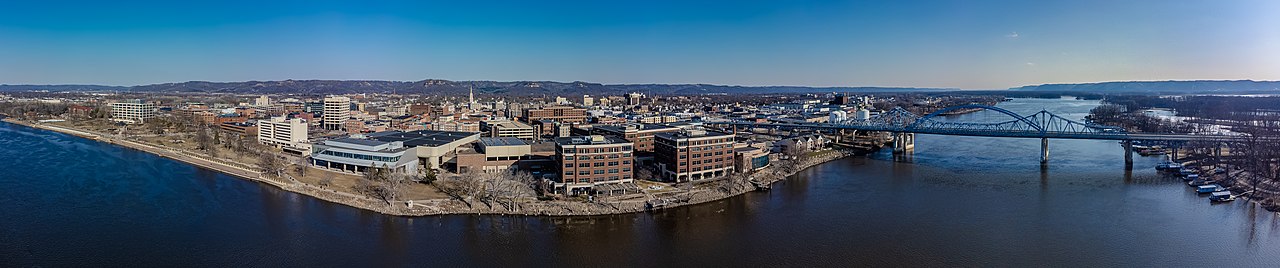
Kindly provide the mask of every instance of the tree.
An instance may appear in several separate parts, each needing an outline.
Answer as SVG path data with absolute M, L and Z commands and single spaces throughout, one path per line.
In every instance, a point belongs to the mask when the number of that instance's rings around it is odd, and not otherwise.
M 434 171 L 433 169 L 427 168 L 426 168 L 423 175 L 418 181 L 422 183 L 430 184 L 434 183 L 437 179 L 437 175 Z
M 309 167 L 308 168 L 309 162 L 306 156 L 303 156 L 298 158 L 298 160 L 294 163 L 296 170 L 299 175 L 300 176 L 304 177 L 307 175 Z
M 209 151 L 214 150 L 214 147 L 216 144 L 208 128 L 201 127 L 196 131 L 195 135 L 194 140 L 197 146 L 197 149 L 202 150 Z
M 286 167 L 284 162 L 276 153 L 264 153 L 258 156 L 258 166 L 261 173 L 265 176 L 273 178 L 278 178 L 283 176 Z

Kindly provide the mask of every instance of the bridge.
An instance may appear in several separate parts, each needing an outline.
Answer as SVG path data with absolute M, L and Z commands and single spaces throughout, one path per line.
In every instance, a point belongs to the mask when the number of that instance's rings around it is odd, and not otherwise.
M 780 122 L 762 123 L 742 121 L 714 122 L 728 125 L 782 129 L 806 129 L 890 132 L 894 135 L 894 153 L 907 153 L 914 149 L 914 134 L 927 134 L 990 137 L 1041 138 L 1041 164 L 1047 164 L 1049 155 L 1048 146 L 1048 139 L 1071 139 L 1116 140 L 1124 143 L 1126 165 L 1131 167 L 1133 145 L 1134 141 L 1167 142 L 1208 141 L 1219 142 L 1245 142 L 1249 137 L 1239 136 L 1217 135 L 1129 133 L 1122 128 L 1077 121 L 1065 118 L 1044 110 L 1034 114 L 1025 116 L 994 106 L 971 104 L 945 108 L 923 116 L 917 115 L 899 107 L 868 119 L 848 119 L 840 121 L 823 123 L 795 122 Z M 1009 121 L 993 122 L 949 122 L 935 119 L 951 112 L 972 109 L 990 110 L 1010 117 Z

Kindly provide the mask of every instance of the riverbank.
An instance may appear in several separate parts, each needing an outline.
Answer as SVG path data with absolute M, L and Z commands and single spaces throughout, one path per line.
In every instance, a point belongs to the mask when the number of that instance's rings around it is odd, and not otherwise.
M 300 181 L 291 177 L 271 178 L 264 176 L 253 165 L 222 159 L 211 158 L 206 155 L 137 141 L 110 135 L 4 117 L 3 122 L 67 134 L 149 153 L 248 180 L 267 184 L 280 189 L 355 208 L 396 216 L 423 216 L 457 214 L 491 214 L 545 216 L 583 216 L 636 213 L 711 202 L 737 196 L 756 189 L 756 185 L 775 183 L 809 167 L 856 154 L 859 150 L 847 149 L 835 149 L 813 153 L 801 160 L 790 162 L 786 166 L 774 165 L 752 173 L 751 180 L 720 181 L 714 180 L 693 185 L 689 185 L 687 189 L 663 193 L 599 198 L 589 202 L 579 201 L 558 201 L 524 200 L 504 205 L 492 203 L 474 202 L 469 203 L 454 199 L 399 200 L 388 202 Z

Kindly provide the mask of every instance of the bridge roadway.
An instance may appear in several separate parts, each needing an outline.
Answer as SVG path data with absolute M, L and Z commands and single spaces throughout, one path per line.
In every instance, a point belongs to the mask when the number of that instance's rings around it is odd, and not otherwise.
M 802 124 L 784 123 L 759 123 L 739 121 L 726 121 L 716 122 L 710 121 L 706 124 L 726 124 L 736 126 L 783 129 L 815 129 L 850 130 L 907 133 L 964 136 L 991 137 L 1033 138 L 1068 139 L 1080 139 L 1128 141 L 1172 141 L 1176 142 L 1199 141 L 1232 142 L 1246 142 L 1251 140 L 1248 136 L 1189 134 L 1166 133 L 1167 134 L 1118 132 L 1112 133 L 1093 133 L 1007 130 L 1003 131 L 972 130 L 960 129 L 925 129 L 874 127 L 865 126 L 821 123 Z
M 708 121 L 707 124 L 723 124 L 735 127 L 744 126 L 757 128 L 850 130 L 888 132 L 894 133 L 894 154 L 907 153 L 914 149 L 914 134 L 926 134 L 987 137 L 1038 138 L 1042 141 L 1041 152 L 1041 164 L 1047 164 L 1049 153 L 1048 139 L 1082 139 L 1122 141 L 1126 163 L 1131 165 L 1134 141 L 1169 142 L 1176 143 L 1197 141 L 1212 142 L 1219 144 L 1249 142 L 1257 139 L 1249 136 L 1178 134 L 1130 133 L 1121 128 L 1071 120 L 1043 110 L 1034 114 L 1025 116 L 994 106 L 971 104 L 944 108 L 922 117 L 899 107 L 867 119 L 846 119 L 825 123 L 815 123 L 798 121 L 761 123 L 748 121 Z M 950 112 L 962 109 L 984 109 L 1007 115 L 1012 120 L 1001 122 L 955 122 L 948 120 L 933 120 Z M 1270 142 L 1280 141 L 1276 138 L 1266 138 Z

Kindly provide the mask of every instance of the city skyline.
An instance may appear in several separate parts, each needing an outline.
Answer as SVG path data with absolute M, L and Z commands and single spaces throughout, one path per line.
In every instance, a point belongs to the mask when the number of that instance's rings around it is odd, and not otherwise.
M 608 84 L 682 84 L 929 87 L 976 89 L 1000 89 L 1034 84 L 1174 80 L 1280 80 L 1279 33 L 1268 29 L 1280 20 L 1265 13 L 1280 8 L 1280 3 L 1263 1 L 1175 2 L 1142 1 L 1119 3 L 1096 1 L 955 3 L 946 0 L 926 3 L 882 3 L 855 1 L 695 3 L 647 2 L 640 4 L 594 3 L 399 3 L 361 4 L 337 2 L 177 4 L 141 1 L 105 4 L 72 2 L 68 3 L 14 3 L 0 13 L 0 84 L 75 84 L 136 85 L 191 81 L 232 81 L 304 79 L 415 81 L 425 79 L 514 81 L 583 81 Z

